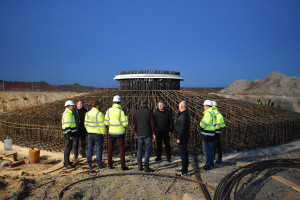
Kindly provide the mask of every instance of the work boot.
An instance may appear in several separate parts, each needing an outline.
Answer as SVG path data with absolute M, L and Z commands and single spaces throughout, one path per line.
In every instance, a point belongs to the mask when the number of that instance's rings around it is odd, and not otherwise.
M 185 176 L 186 178 L 187 174 L 188 173 L 180 172 L 175 175 L 177 176 Z
M 145 169 L 142 167 L 138 167 L 139 171 L 143 171 Z
M 149 167 L 150 168 L 145 168 L 144 171 L 147 172 L 154 172 L 154 169 L 153 169 Z
M 103 163 L 99 165 L 98 164 L 97 169 L 107 168 L 105 167 L 107 166 Z
M 126 166 L 124 167 L 122 167 L 122 169 L 123 171 L 128 170 L 130 169 Z
M 161 161 L 163 159 L 160 157 L 158 157 L 154 160 L 157 161 Z
M 205 165 L 203 167 L 204 170 L 211 170 L 211 166 Z
M 216 161 L 216 164 L 218 164 L 222 163 L 222 159 L 220 158 L 219 157 Z
M 70 164 L 66 164 L 63 166 L 69 169 L 76 167 Z

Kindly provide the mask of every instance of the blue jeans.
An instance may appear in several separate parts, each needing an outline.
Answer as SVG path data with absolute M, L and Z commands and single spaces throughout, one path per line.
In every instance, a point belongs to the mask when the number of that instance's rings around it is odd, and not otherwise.
M 213 165 L 214 157 L 214 146 L 213 142 L 211 142 L 204 141 L 202 142 L 203 150 L 204 154 L 205 152 L 206 160 L 206 165 L 208 166 Z
M 146 169 L 149 168 L 149 160 L 151 153 L 152 140 L 152 136 L 138 136 L 138 148 L 137 155 L 138 165 L 139 167 L 143 167 L 142 160 L 142 156 L 143 146 L 145 142 L 145 151 L 144 166 Z
M 99 166 L 103 164 L 102 161 L 102 154 L 103 144 L 104 138 L 102 134 L 90 133 L 88 135 L 88 144 L 87 161 L 87 165 L 91 166 L 92 164 L 92 160 L 93 150 L 96 143 L 96 157 L 97 165 Z

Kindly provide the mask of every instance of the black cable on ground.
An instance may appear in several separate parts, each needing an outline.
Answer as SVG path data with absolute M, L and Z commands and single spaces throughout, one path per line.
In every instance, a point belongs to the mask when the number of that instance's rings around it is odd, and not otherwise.
M 202 181 L 199 170 L 198 165 L 197 153 L 196 155 L 194 152 L 194 157 L 193 155 L 194 161 L 193 166 L 195 174 L 195 176 L 197 180 L 202 182 Z M 212 199 L 209 192 L 208 191 L 205 185 L 203 184 L 199 184 L 203 195 L 207 200 L 211 200 Z
M 214 198 L 214 200 L 219 200 L 230 199 L 230 195 L 233 189 L 235 188 L 234 193 L 234 198 L 236 198 L 236 194 L 237 192 L 238 186 L 242 178 L 249 174 L 257 172 L 260 172 L 266 169 L 281 169 L 296 168 L 300 168 L 300 158 L 296 158 L 298 159 L 279 159 L 263 161 L 258 162 L 254 163 L 248 165 L 235 170 L 227 175 L 224 179 L 220 182 L 215 191 Z
M 120 173 L 108 174 L 92 177 L 80 180 L 72 183 L 68 185 L 60 191 L 58 199 L 62 199 L 63 196 L 65 191 L 66 191 L 72 186 L 78 183 L 89 180 L 93 180 L 99 178 L 107 177 L 112 176 L 117 176 L 134 175 L 147 175 L 163 177 L 173 178 L 180 179 L 196 183 L 203 185 L 205 185 L 214 189 L 215 189 L 215 187 L 211 185 L 207 184 L 197 180 L 181 176 L 176 176 L 168 174 L 153 173 L 141 172 L 132 172 L 128 173 Z

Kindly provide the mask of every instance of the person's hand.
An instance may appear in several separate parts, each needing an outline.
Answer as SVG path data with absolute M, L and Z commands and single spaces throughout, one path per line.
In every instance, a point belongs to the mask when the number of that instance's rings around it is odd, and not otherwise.
M 156 138 L 156 136 L 154 134 L 153 137 L 152 142 L 154 142 Z
M 70 137 L 70 140 L 73 140 L 73 137 Z
M 180 144 L 181 142 L 178 138 L 177 140 L 177 144 Z
M 138 137 L 138 135 L 136 133 L 135 136 L 136 140 Z

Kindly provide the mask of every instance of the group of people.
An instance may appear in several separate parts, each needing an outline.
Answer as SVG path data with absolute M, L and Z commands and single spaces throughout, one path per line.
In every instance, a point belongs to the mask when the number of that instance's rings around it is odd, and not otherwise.
M 200 122 L 200 128 L 203 151 L 205 155 L 206 159 L 206 163 L 203 167 L 204 170 L 208 170 L 214 167 L 214 161 L 216 152 L 218 153 L 218 157 L 216 161 L 216 163 L 221 163 L 222 161 L 222 152 L 221 139 L 222 131 L 223 133 L 225 127 L 224 118 L 222 114 L 218 111 L 217 106 L 217 102 L 209 100 L 205 100 L 203 105 L 204 107 L 203 117 L 201 121 Z
M 78 160 L 78 151 L 79 141 L 81 141 L 81 153 L 82 157 L 87 158 L 87 166 L 92 169 L 92 158 L 94 146 L 96 145 L 96 158 L 97 168 L 102 168 L 106 167 L 102 160 L 102 154 L 104 139 L 106 132 L 106 125 L 108 128 L 107 168 L 113 169 L 112 160 L 112 154 L 115 142 L 118 141 L 121 165 L 122 170 L 128 170 L 125 161 L 125 129 L 128 124 L 128 119 L 120 104 L 121 102 L 121 97 L 117 95 L 113 97 L 113 106 L 106 111 L 105 116 L 100 110 L 100 102 L 96 101 L 92 102 L 92 108 L 88 112 L 83 106 L 83 102 L 79 101 L 75 104 L 70 100 L 65 102 L 65 110 L 62 116 L 62 128 L 66 142 L 64 152 L 64 166 L 68 168 L 74 167 L 70 161 L 70 154 L 74 141 L 74 158 Z M 141 99 L 141 104 L 134 114 L 133 122 L 134 132 L 138 143 L 137 158 L 139 171 L 152 172 L 155 170 L 150 167 L 149 161 L 152 150 L 152 144 L 157 139 L 157 154 L 156 161 L 162 160 L 162 142 L 164 142 L 166 153 L 167 161 L 171 162 L 171 154 L 170 137 L 173 132 L 177 142 L 182 163 L 182 167 L 178 175 L 183 176 L 187 175 L 189 163 L 188 150 L 188 145 L 190 134 L 190 118 L 187 107 L 187 103 L 183 101 L 178 105 L 179 112 L 175 124 L 172 117 L 172 112 L 166 109 L 166 104 L 162 101 L 157 102 L 157 109 L 152 112 L 148 106 L 148 99 Z M 218 111 L 216 102 L 207 99 L 204 103 L 204 111 L 203 119 L 199 122 L 203 144 L 203 150 L 206 156 L 206 163 L 203 169 L 207 170 L 214 166 L 214 145 L 218 153 L 218 158 L 217 163 L 222 162 L 222 150 L 220 141 L 221 133 L 225 126 L 224 119 L 221 113 Z M 88 143 L 87 154 L 85 153 L 86 145 L 86 136 L 88 136 Z M 145 149 L 145 153 L 144 162 L 142 162 L 143 148 Z
M 273 102 L 269 97 L 267 100 L 267 106 L 272 107 L 273 107 L 274 103 Z M 263 105 L 263 104 L 260 98 L 257 98 L 257 104 L 259 105 Z

